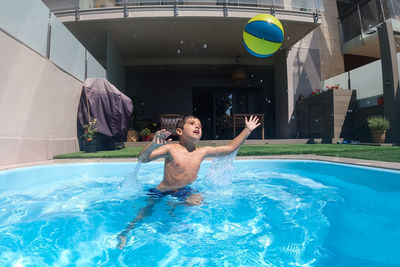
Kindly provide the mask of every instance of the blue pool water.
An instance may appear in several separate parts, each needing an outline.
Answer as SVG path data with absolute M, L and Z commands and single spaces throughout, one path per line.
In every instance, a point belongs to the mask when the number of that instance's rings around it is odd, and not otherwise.
M 145 206 L 147 198 L 146 190 L 155 186 L 162 180 L 163 162 L 155 162 L 142 165 L 136 180 L 133 173 L 138 163 L 103 163 L 50 165 L 17 169 L 0 172 L 0 266 L 63 266 L 67 265 L 94 266 L 292 266 L 400 266 L 400 172 L 387 170 L 313 161 L 269 160 L 253 160 L 248 161 L 235 161 L 232 167 L 225 161 L 204 162 L 201 167 L 198 180 L 191 186 L 202 194 L 205 204 L 198 206 L 186 206 L 172 196 L 162 198 L 145 217 L 127 234 L 127 243 L 123 250 L 117 249 L 117 237 Z

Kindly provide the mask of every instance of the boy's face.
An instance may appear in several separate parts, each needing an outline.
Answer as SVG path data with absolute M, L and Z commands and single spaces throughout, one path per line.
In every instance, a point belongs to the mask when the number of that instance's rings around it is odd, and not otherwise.
M 200 120 L 196 118 L 188 118 L 183 127 L 183 129 L 178 128 L 177 131 L 178 134 L 182 137 L 184 136 L 193 139 L 198 140 L 201 138 L 202 134 L 202 126 Z

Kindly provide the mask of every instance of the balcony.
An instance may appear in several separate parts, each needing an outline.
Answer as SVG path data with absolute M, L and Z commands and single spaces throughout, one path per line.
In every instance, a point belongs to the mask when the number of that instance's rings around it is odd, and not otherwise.
M 392 22 L 394 32 L 400 33 L 400 2 L 397 0 L 371 0 L 367 1 L 364 1 L 339 18 L 341 29 L 343 54 L 350 54 L 369 57 L 380 58 L 379 40 L 377 30 L 377 26 L 384 21 L 389 20 Z
M 253 16 L 260 13 L 274 14 L 283 24 L 285 31 L 285 39 L 282 45 L 282 49 L 288 49 L 317 27 L 320 22 L 320 14 L 324 11 L 323 0 L 196 0 L 180 1 L 162 0 L 101 0 L 97 1 L 91 0 L 42 0 L 89 51 L 101 62 L 106 62 L 107 33 L 112 37 L 126 65 L 210 64 L 233 64 L 236 55 L 242 55 L 241 63 L 245 65 L 273 65 L 273 57 L 262 61 L 255 58 L 246 51 L 242 43 L 242 31 L 248 20 Z
M 152 8 L 170 6 L 176 6 L 180 7 L 193 6 L 201 7 L 201 6 L 237 8 L 243 7 L 264 8 L 271 8 L 274 10 L 285 10 L 289 12 L 305 12 L 309 11 L 314 12 L 324 12 L 323 0 L 185 0 L 187 1 L 179 0 L 62 0 L 42 0 L 49 7 L 51 11 L 58 14 L 72 12 L 84 13 L 87 12 L 94 12 L 98 13 L 114 11 L 125 9 L 125 16 L 131 10 L 137 10 L 143 7 L 147 7 L 151 6 Z

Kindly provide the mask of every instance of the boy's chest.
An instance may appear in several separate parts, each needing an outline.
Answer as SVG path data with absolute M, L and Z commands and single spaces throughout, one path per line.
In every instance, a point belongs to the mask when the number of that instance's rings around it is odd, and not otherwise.
M 185 151 L 183 152 L 181 151 L 180 153 L 178 152 L 171 155 L 172 157 L 172 161 L 175 166 L 175 167 L 188 168 L 199 167 L 202 160 L 203 160 L 204 156 L 201 152 L 196 151 L 190 152 Z

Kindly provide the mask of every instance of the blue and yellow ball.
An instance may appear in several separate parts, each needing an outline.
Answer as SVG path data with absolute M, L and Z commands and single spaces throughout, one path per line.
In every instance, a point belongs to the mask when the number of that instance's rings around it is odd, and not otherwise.
M 270 56 L 276 52 L 280 47 L 283 41 L 284 35 L 284 31 L 281 22 L 275 17 L 271 15 L 267 14 L 259 14 L 250 19 L 247 24 L 243 32 L 243 36 L 244 44 L 249 53 L 257 57 L 265 58 Z

